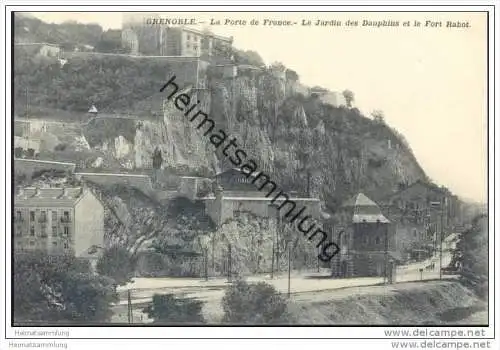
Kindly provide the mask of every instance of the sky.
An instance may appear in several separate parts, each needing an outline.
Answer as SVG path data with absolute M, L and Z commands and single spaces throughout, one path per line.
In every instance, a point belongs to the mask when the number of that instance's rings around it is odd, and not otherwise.
M 244 12 L 222 13 L 161 13 L 161 18 L 194 18 L 198 28 L 207 27 L 215 33 L 234 37 L 234 46 L 240 49 L 257 51 L 267 63 L 279 61 L 298 73 L 302 82 L 310 86 L 319 85 L 334 91 L 352 90 L 355 95 L 355 106 L 367 115 L 374 110 L 383 110 L 387 123 L 403 134 L 408 141 L 417 159 L 429 177 L 437 184 L 446 186 L 454 193 L 466 199 L 483 202 L 487 200 L 487 30 L 486 13 L 350 13 L 344 12 L 316 13 L 312 12 L 304 13 L 279 12 L 271 13 Z M 33 15 L 47 22 L 60 23 L 69 19 L 84 23 L 98 23 L 105 29 L 121 28 L 122 14 L 118 12 L 70 13 L 38 13 Z M 399 21 L 400 27 L 384 27 L 362 26 L 363 21 Z M 290 20 L 298 24 L 291 26 L 263 26 L 264 19 L 277 20 Z M 314 21 L 319 20 L 339 20 L 342 26 L 315 26 Z M 447 21 L 469 23 L 469 28 L 446 28 Z M 247 20 L 246 25 L 223 25 L 227 20 Z M 347 20 L 358 21 L 358 27 L 345 26 Z M 212 19 L 221 21 L 222 25 L 210 25 Z M 302 25 L 303 20 L 311 20 L 312 26 Z M 411 27 L 402 27 L 403 21 L 410 21 Z M 249 25 L 252 19 L 258 20 L 260 25 Z M 421 22 L 420 26 L 413 26 L 415 21 Z M 441 27 L 430 24 L 441 22 Z

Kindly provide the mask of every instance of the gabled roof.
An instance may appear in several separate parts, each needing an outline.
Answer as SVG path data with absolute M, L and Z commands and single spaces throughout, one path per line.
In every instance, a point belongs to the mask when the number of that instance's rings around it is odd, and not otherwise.
M 418 185 L 421 185 L 435 192 L 443 194 L 446 194 L 446 190 L 442 189 L 438 185 L 428 182 L 419 179 L 406 187 L 388 195 L 383 200 L 387 200 L 392 198 Z
M 345 202 L 342 206 L 343 209 L 352 212 L 352 223 L 388 223 L 390 222 L 382 213 L 378 205 L 368 197 L 362 193 L 359 193 L 354 196 Z

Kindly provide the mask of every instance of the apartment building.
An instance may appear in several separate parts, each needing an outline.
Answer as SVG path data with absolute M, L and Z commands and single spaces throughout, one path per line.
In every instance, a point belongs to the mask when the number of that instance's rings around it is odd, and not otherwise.
M 393 229 L 395 230 L 396 244 L 399 250 L 410 255 L 410 258 L 419 260 L 429 255 L 437 246 L 440 232 L 449 233 L 451 229 L 452 217 L 454 216 L 453 207 L 450 200 L 451 196 L 446 190 L 430 183 L 419 180 L 408 186 L 403 186 L 398 192 L 391 194 L 381 201 L 384 214 L 393 222 Z
M 104 241 L 104 207 L 92 192 L 85 188 L 43 188 L 28 187 L 19 189 L 15 197 L 13 226 L 14 234 L 14 247 L 16 251 L 23 251 L 42 250 L 51 255 L 70 254 L 80 258 L 90 259 L 93 264 L 97 261 L 98 256 L 92 246 L 103 247 Z

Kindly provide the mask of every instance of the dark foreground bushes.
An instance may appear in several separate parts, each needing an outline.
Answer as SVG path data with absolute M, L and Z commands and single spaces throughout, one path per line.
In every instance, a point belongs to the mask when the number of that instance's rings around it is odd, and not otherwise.
M 281 324 L 288 323 L 289 316 L 287 310 L 287 303 L 285 298 L 272 286 L 264 282 L 260 282 L 256 284 L 252 284 L 242 281 L 237 281 L 228 288 L 222 300 L 222 304 L 224 312 L 223 322 L 234 324 Z

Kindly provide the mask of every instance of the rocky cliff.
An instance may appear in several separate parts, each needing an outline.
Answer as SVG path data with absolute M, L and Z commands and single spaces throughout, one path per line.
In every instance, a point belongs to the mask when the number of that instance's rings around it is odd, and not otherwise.
M 272 68 L 248 71 L 241 70 L 236 76 L 225 78 L 208 69 L 206 73 L 207 89 L 191 90 L 192 98 L 200 99 L 199 109 L 208 113 L 216 123 L 217 127 L 238 140 L 238 146 L 257 162 L 259 169 L 270 173 L 277 184 L 285 190 L 311 193 L 319 196 L 333 209 L 344 199 L 355 192 L 362 191 L 375 200 L 398 188 L 399 183 L 410 183 L 426 177 L 404 139 L 387 125 L 364 117 L 358 110 L 324 104 L 318 97 L 309 95 L 298 81 L 289 79 L 283 72 Z M 113 168 L 119 163 L 121 167 L 144 169 L 151 168 L 151 158 L 154 148 L 158 146 L 162 150 L 165 167 L 182 170 L 185 175 L 192 174 L 208 176 L 221 169 L 230 166 L 224 158 L 216 155 L 215 148 L 194 124 L 173 106 L 173 102 L 165 100 L 166 94 L 158 92 L 158 84 L 157 91 L 147 98 L 150 111 L 162 111 L 147 116 L 133 108 L 121 114 L 111 113 L 86 122 L 75 122 L 72 127 L 64 128 L 88 149 L 96 152 L 95 157 L 104 155 L 110 164 L 102 164 Z M 61 140 L 66 140 L 65 133 L 58 125 L 58 132 L 53 133 Z M 58 124 L 52 124 L 43 132 L 50 132 Z M 145 103 L 142 99 L 134 105 L 141 106 Z M 74 135 L 79 127 L 81 135 Z
M 231 79 L 224 79 L 213 76 L 208 79 L 208 90 L 199 90 L 196 95 L 202 102 L 200 109 L 207 112 L 219 128 L 238 139 L 238 146 L 258 161 L 259 168 L 273 175 L 275 181 L 283 188 L 291 191 L 308 192 L 318 195 L 333 208 L 343 199 L 357 191 L 365 192 L 369 196 L 377 199 L 396 189 L 400 183 L 409 183 L 425 178 L 425 173 L 419 165 L 405 141 L 387 125 L 364 117 L 358 110 L 324 104 L 314 96 L 305 96 L 293 88 L 299 84 L 269 70 L 265 70 L 257 74 L 249 75 L 241 74 Z M 215 154 L 215 148 L 195 125 L 180 113 L 171 102 L 164 100 L 162 106 L 163 118 L 127 120 L 115 119 L 97 120 L 86 127 L 84 133 L 91 147 L 97 147 L 119 158 L 127 159 L 137 168 L 150 168 L 152 152 L 157 145 L 162 149 L 166 167 L 182 167 L 185 172 L 207 175 L 230 165 Z

